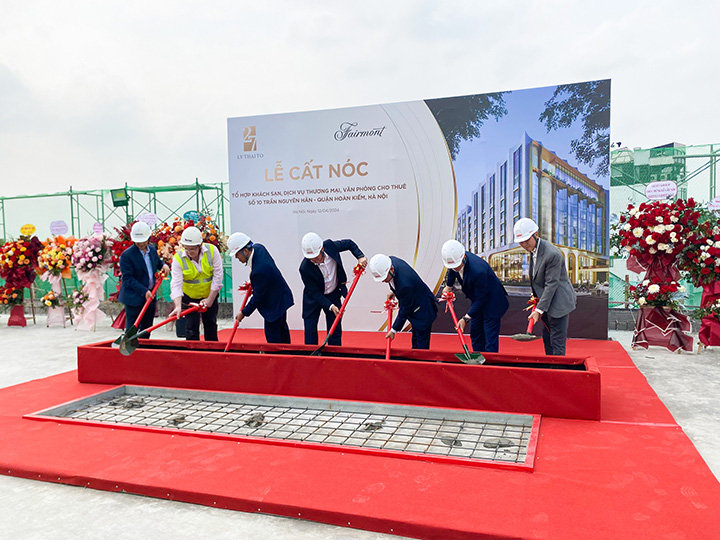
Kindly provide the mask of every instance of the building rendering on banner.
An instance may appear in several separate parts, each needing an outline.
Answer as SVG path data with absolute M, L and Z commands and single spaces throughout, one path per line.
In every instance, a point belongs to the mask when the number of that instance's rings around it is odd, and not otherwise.
M 466 205 L 458 214 L 457 238 L 468 250 L 485 258 L 503 282 L 528 282 L 528 253 L 513 241 L 513 224 L 522 217 L 530 217 L 538 223 L 540 236 L 551 241 L 563 252 L 571 282 L 576 285 L 602 283 L 608 280 L 608 191 L 526 134 L 522 142 L 510 148 L 507 157 L 498 163 L 472 193 L 470 205 Z

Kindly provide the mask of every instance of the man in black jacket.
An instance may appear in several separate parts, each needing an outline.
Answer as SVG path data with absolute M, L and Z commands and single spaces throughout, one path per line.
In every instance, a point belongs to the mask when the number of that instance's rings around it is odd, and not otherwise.
M 331 240 L 323 241 L 318 234 L 311 232 L 304 236 L 301 243 L 304 257 L 299 269 L 304 285 L 302 315 L 304 322 L 305 344 L 318 344 L 318 334 L 317 329 L 320 313 L 324 311 L 328 332 L 334 322 L 342 303 L 342 299 L 347 293 L 347 276 L 340 253 L 349 250 L 361 266 L 365 267 L 367 263 L 365 256 L 354 241 L 349 239 L 335 241 Z M 334 345 L 341 345 L 342 325 L 340 321 L 327 344 Z

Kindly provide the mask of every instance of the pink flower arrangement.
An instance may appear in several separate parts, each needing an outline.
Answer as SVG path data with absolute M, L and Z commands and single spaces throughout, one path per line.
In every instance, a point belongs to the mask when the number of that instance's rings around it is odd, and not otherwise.
M 95 234 L 76 241 L 73 246 L 72 262 L 74 267 L 79 271 L 84 272 L 88 272 L 111 264 L 112 260 L 112 240 L 104 235 Z

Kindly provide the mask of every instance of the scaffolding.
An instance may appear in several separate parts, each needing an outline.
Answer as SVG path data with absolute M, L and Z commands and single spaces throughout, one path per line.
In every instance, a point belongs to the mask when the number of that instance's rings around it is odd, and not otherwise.
M 226 215 L 228 183 L 202 184 L 196 178 L 195 183 L 184 185 L 142 187 L 133 187 L 126 185 L 118 190 L 107 189 L 80 191 L 70 189 L 66 192 L 0 197 L 0 225 L 3 240 L 16 236 L 22 224 L 29 223 L 35 225 L 38 238 L 51 237 L 50 224 L 54 221 L 65 221 L 68 225 L 69 233 L 76 237 L 90 233 L 95 222 L 101 224 L 106 232 L 112 233 L 113 229 L 129 223 L 142 214 L 150 212 L 156 215 L 160 223 L 170 221 L 176 216 L 182 216 L 189 211 L 195 211 L 202 215 L 209 215 L 223 230 L 227 230 Z M 119 204 L 113 200 L 113 193 L 122 190 L 126 193 L 126 199 Z
M 610 224 L 617 224 L 621 213 L 627 209 L 628 204 L 637 205 L 648 200 L 645 194 L 646 187 L 652 182 L 671 181 L 677 185 L 678 189 L 676 198 L 686 199 L 692 197 L 701 205 L 705 206 L 717 196 L 717 170 L 720 157 L 720 144 L 715 144 L 688 146 L 674 143 L 649 149 L 634 148 L 621 148 L 610 153 L 611 182 L 610 193 Z M 628 298 L 627 289 L 629 285 L 635 285 L 636 274 L 629 272 L 626 267 L 625 260 L 611 253 L 609 295 L 610 307 L 627 307 Z M 689 294 L 684 303 L 686 307 L 699 306 L 702 289 L 693 287 L 691 283 L 682 281 Z
M 229 183 L 202 183 L 196 178 L 194 183 L 183 185 L 140 187 L 124 186 L 117 189 L 105 189 L 78 191 L 71 188 L 65 192 L 15 196 L 0 196 L 0 230 L 2 234 L 2 242 L 17 238 L 23 225 L 30 224 L 35 226 L 36 234 L 41 240 L 53 236 L 50 225 L 62 221 L 67 225 L 68 233 L 77 238 L 93 233 L 93 226 L 98 222 L 110 236 L 116 236 L 114 229 L 136 220 L 141 214 L 150 213 L 157 215 L 158 223 L 172 222 L 175 217 L 182 217 L 192 212 L 211 217 L 222 231 L 229 232 L 227 208 L 229 203 Z M 220 296 L 220 301 L 232 301 L 231 260 L 225 259 L 224 264 L 224 284 Z M 116 291 L 117 277 L 111 276 L 105 283 L 106 296 Z M 44 294 L 50 289 L 47 283 L 36 280 L 37 293 Z M 167 296 L 168 284 L 163 284 L 163 290 Z M 73 275 L 74 288 L 79 285 Z M 124 197 L 117 197 L 118 192 L 123 192 Z

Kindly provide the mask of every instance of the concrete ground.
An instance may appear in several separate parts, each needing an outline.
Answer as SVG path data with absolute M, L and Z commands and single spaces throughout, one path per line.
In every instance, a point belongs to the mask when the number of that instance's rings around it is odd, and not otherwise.
M 400 537 L 335 527 L 306 521 L 259 514 L 249 514 L 126 494 L 112 493 L 83 488 L 22 479 L 0 475 L 0 538 L 17 540 L 34 539 L 70 540 L 152 538 L 174 540 L 208 538 L 218 539 L 289 540 L 365 540 L 396 539 Z M 630 347 L 632 332 L 610 331 L 610 337 L 620 342 L 695 445 L 717 478 L 720 478 L 720 363 L 720 349 L 713 348 L 700 354 L 673 354 L 662 348 L 632 351 Z M 7 327 L 8 314 L 0 315 L 0 341 L 3 353 L 0 357 L 0 388 L 76 369 L 76 346 L 119 336 L 119 331 L 110 327 L 108 321 L 100 325 L 95 332 L 79 332 L 70 326 L 46 328 L 44 315 L 37 316 L 37 325 L 30 320 L 27 328 Z M 167 339 L 174 339 L 174 333 L 161 329 L 153 335 Z M 220 328 L 229 328 L 232 320 L 220 320 Z

